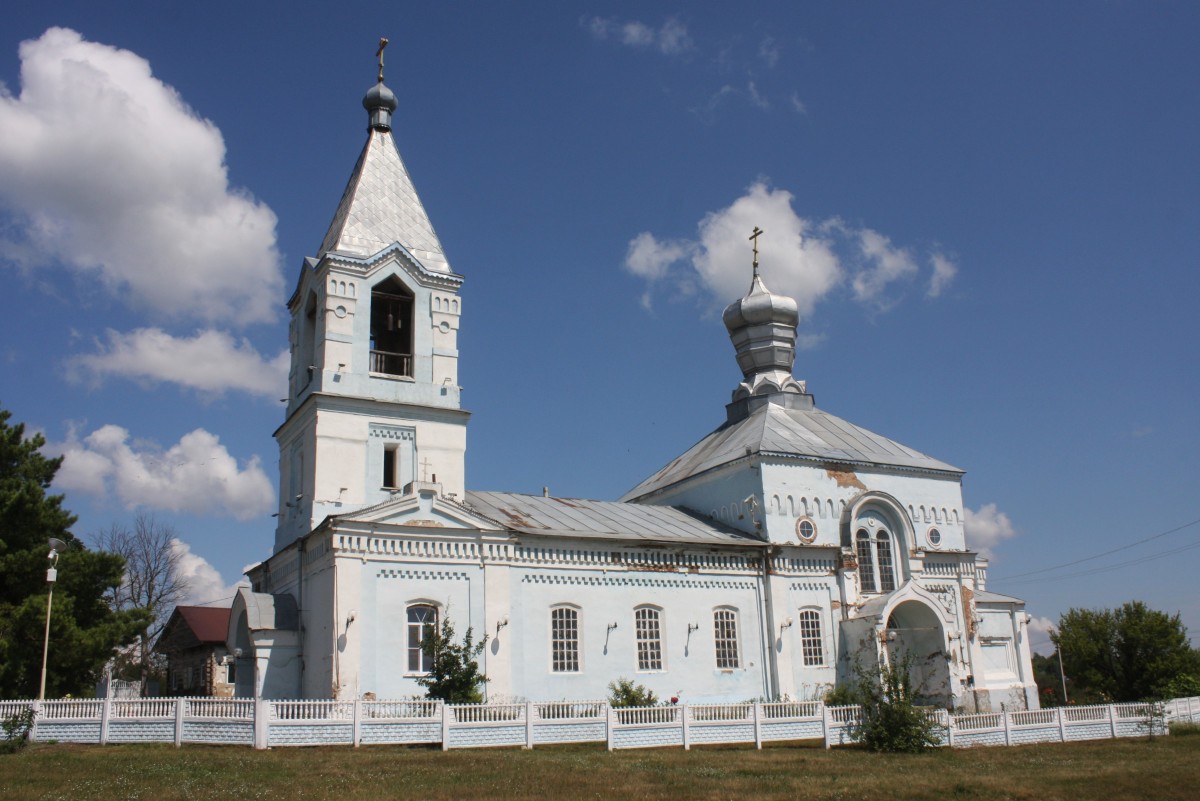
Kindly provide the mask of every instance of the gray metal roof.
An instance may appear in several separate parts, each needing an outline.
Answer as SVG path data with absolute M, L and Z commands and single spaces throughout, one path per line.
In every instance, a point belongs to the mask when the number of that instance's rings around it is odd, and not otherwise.
M 452 273 L 440 242 L 410 178 L 389 131 L 372 129 L 339 204 L 330 227 L 320 247 L 318 258 L 331 250 L 362 258 L 371 256 L 398 241 L 431 272 Z
M 607 501 L 562 498 L 499 492 L 479 492 L 467 491 L 466 502 L 469 507 L 511 530 L 528 534 L 626 540 L 633 542 L 673 542 L 694 544 L 766 546 L 762 541 L 719 523 L 678 508 Z
M 750 455 L 797 457 L 867 466 L 886 466 L 962 474 L 962 470 L 818 409 L 790 409 L 770 403 L 757 408 L 744 420 L 724 425 L 704 438 L 682 455 L 626 493 L 622 500 L 637 499 L 709 470 Z

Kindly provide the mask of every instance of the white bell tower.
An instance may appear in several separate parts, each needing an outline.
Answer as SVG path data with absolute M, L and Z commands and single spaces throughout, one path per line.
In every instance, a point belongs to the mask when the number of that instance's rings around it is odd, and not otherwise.
M 461 409 L 457 370 L 462 277 L 453 272 L 393 141 L 390 121 L 398 105 L 396 97 L 384 84 L 381 46 L 379 79 L 362 101 L 370 117 L 367 140 L 316 257 L 305 260 L 297 287 L 289 301 L 291 358 L 287 419 L 275 433 L 280 451 L 280 502 L 275 551 L 317 527 L 327 516 L 362 509 L 421 488 L 461 499 L 465 492 L 464 462 L 468 413 Z

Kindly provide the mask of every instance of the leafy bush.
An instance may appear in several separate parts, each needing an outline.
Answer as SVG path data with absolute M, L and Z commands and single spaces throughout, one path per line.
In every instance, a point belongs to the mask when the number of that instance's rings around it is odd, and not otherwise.
M 847 706 L 859 703 L 858 695 L 853 684 L 843 684 L 831 688 L 826 692 L 822 700 L 826 706 Z
M 914 703 L 910 672 L 913 662 L 911 655 L 895 657 L 886 663 L 879 659 L 870 667 L 856 666 L 857 679 L 852 691 L 861 707 L 861 718 L 856 727 L 857 738 L 869 750 L 879 752 L 917 753 L 939 744 L 940 725 Z
M 24 748 L 28 741 L 28 736 L 32 728 L 35 713 L 31 706 L 4 719 L 0 725 L 3 731 L 3 737 L 0 741 L 0 754 L 14 753 Z
M 610 691 L 609 704 L 612 708 L 645 707 L 655 706 L 658 702 L 656 694 L 641 684 L 634 684 L 630 679 L 620 678 L 608 685 Z

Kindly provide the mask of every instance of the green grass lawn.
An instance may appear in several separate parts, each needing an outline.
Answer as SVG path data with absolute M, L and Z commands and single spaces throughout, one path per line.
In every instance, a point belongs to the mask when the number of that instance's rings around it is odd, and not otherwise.
M 450 751 L 397 747 L 282 748 L 264 752 L 237 747 L 122 745 L 106 746 L 34 745 L 15 755 L 0 756 L 0 800 L 59 799 L 66 801 L 141 799 L 152 801 L 179 799 L 419 799 L 423 801 L 501 799 L 755 799 L 1056 799 L 1139 799 L 1200 799 L 1200 736 L 1165 737 L 963 750 L 939 749 L 920 756 L 880 755 L 849 748 L 826 750 L 799 744 L 765 748 L 717 747 L 608 752 L 596 745 L 546 747 L 528 751 L 512 749 Z

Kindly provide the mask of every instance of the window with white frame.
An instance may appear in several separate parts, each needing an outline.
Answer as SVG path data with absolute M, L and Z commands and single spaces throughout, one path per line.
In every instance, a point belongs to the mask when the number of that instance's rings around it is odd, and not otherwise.
M 897 585 L 895 558 L 891 535 L 886 529 L 880 528 L 873 534 L 866 529 L 858 529 L 856 536 L 856 549 L 862 592 L 867 593 L 886 593 L 893 592 Z
M 821 666 L 825 665 L 823 638 L 819 611 L 813 610 L 802 610 L 799 615 L 799 625 L 803 660 L 804 666 Z
M 579 613 L 577 609 L 567 606 L 552 607 L 551 614 L 551 666 L 553 672 L 579 672 Z
M 428 604 L 417 604 L 407 607 L 407 640 L 408 662 L 407 669 L 409 673 L 428 673 L 432 667 L 432 657 L 424 649 L 422 645 L 426 638 L 432 634 L 437 624 L 437 608 Z
M 663 671 L 661 625 L 661 611 L 655 607 L 645 606 L 635 609 L 635 627 L 637 651 L 637 670 L 642 671 Z
M 734 669 L 738 668 L 740 664 L 739 657 L 737 623 L 736 611 L 728 608 L 722 608 L 714 611 L 714 633 L 716 660 L 716 667 L 721 670 Z

